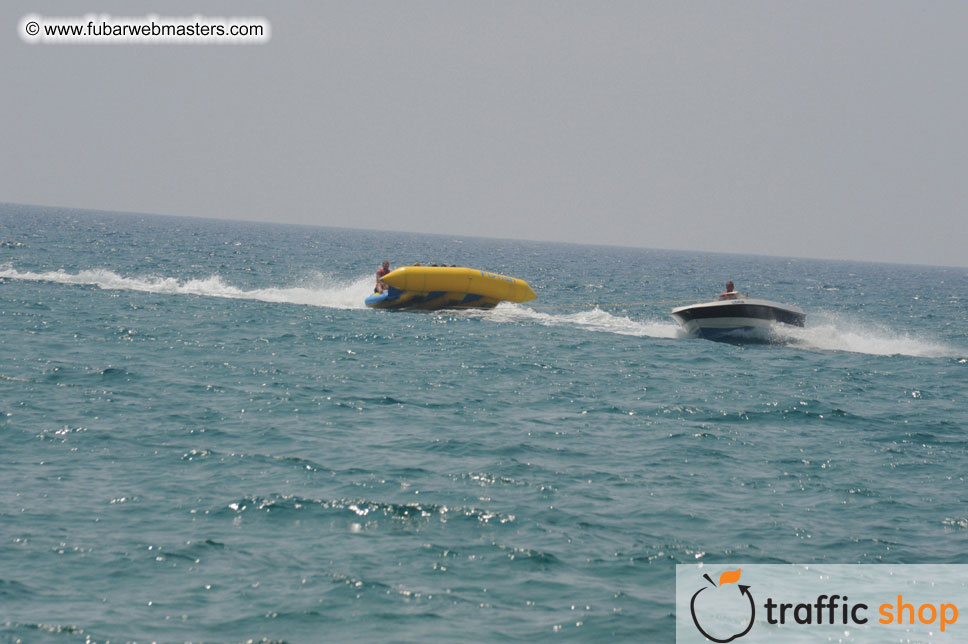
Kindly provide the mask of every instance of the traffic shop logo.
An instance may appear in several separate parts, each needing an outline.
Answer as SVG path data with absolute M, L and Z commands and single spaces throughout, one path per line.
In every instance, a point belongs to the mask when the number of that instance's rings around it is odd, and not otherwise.
M 755 620 L 755 603 L 748 585 L 738 584 L 741 576 L 741 569 L 723 572 L 720 576 L 718 586 L 706 573 L 702 576 L 709 582 L 694 593 L 690 601 L 690 610 L 693 623 L 700 633 L 708 640 L 722 644 L 727 643 L 744 636 L 751 630 Z M 728 632 L 731 628 L 727 624 L 740 624 L 738 632 Z M 725 624 L 722 619 L 713 619 L 713 615 L 720 617 L 726 616 Z

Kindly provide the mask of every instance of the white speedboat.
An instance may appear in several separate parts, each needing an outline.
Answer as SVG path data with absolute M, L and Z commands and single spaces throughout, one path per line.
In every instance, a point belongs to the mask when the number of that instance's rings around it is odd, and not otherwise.
M 713 339 L 731 336 L 742 338 L 748 335 L 768 337 L 777 324 L 803 327 L 805 322 L 805 313 L 797 307 L 760 299 L 744 297 L 725 299 L 674 308 L 671 314 L 690 335 Z

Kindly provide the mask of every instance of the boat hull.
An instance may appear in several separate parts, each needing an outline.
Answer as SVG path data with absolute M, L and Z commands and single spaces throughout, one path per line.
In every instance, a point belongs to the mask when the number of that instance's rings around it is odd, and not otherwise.
M 769 336 L 778 325 L 801 327 L 805 325 L 805 313 L 797 307 L 759 299 L 741 298 L 740 299 L 716 301 L 676 308 L 672 312 L 672 317 L 677 320 L 688 334 L 709 339 L 720 339 L 749 336 L 758 337 Z

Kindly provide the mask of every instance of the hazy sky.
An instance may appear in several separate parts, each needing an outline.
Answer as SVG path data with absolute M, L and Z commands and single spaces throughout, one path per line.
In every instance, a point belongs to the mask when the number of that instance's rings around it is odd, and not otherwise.
M 15 1 L 0 6 L 0 77 L 3 138 L 0 154 L 0 201 L 165 214 L 679 249 L 967 266 L 968 262 L 968 6 L 967 2 L 587 1 L 179 2 Z M 47 15 L 264 16 L 272 24 L 272 40 L 266 45 L 27 45 L 16 30 L 22 16 Z

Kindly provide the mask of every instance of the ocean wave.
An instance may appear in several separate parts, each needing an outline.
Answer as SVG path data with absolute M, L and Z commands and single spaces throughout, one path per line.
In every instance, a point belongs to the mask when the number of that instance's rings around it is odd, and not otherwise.
M 512 523 L 515 519 L 515 515 L 466 505 L 456 505 L 450 506 L 433 503 L 398 503 L 359 498 L 353 499 L 342 498 L 334 499 L 309 498 L 291 495 L 273 494 L 267 497 L 257 496 L 245 496 L 226 505 L 221 511 L 229 510 L 237 515 L 249 511 L 275 512 L 286 511 L 310 510 L 339 513 L 346 518 L 367 517 L 371 520 L 379 516 L 384 518 L 405 521 L 435 518 L 442 522 L 455 518 L 463 518 L 475 520 L 481 523 Z

